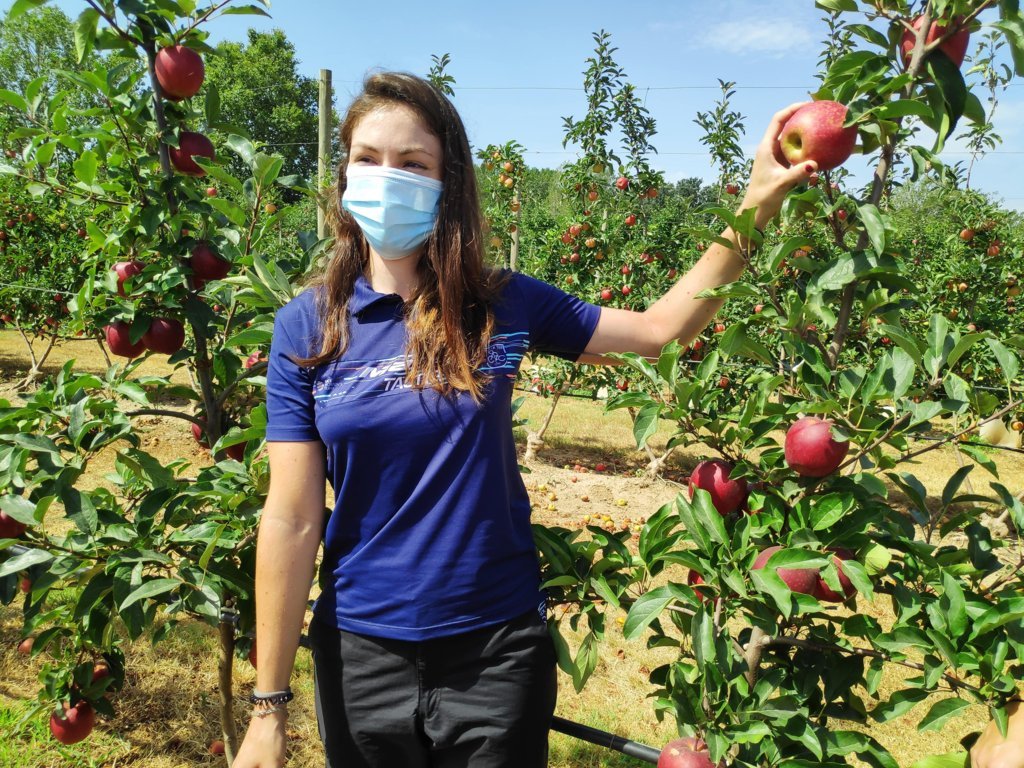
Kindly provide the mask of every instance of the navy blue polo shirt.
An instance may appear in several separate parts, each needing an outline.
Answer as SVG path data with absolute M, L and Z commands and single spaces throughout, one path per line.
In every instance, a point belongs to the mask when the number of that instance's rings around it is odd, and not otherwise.
M 349 305 L 351 342 L 341 359 L 315 368 L 298 367 L 291 358 L 318 350 L 318 319 L 312 290 L 301 294 L 277 312 L 267 377 L 268 441 L 322 441 L 326 448 L 327 474 L 337 500 L 325 526 L 320 596 L 314 609 L 319 619 L 350 632 L 418 642 L 506 621 L 536 607 L 541 600 L 538 562 L 530 526 L 530 503 L 518 466 L 511 421 L 512 387 L 525 352 L 533 349 L 575 360 L 585 348 L 596 326 L 601 309 L 533 278 L 511 272 L 495 309 L 496 323 L 482 371 L 491 377 L 481 404 L 464 394 L 447 397 L 410 387 L 405 381 L 406 330 L 399 295 L 376 293 L 364 278 L 358 279 Z

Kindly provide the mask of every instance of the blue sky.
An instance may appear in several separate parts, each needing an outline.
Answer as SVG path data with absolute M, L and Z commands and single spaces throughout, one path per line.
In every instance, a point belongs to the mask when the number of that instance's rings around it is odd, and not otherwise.
M 657 121 L 655 165 L 671 180 L 689 176 L 714 177 L 693 120 L 696 112 L 710 110 L 719 95 L 718 79 L 735 82 L 737 91 L 731 106 L 746 117 L 745 149 L 752 151 L 775 110 L 806 97 L 816 86 L 817 57 L 827 30 L 812 0 L 660 0 L 588 0 L 521 0 L 517 4 L 465 0 L 348 2 L 325 0 L 276 0 L 271 19 L 246 16 L 220 17 L 208 26 L 212 40 L 244 40 L 247 27 L 283 29 L 296 48 L 302 73 L 315 77 L 321 68 L 332 70 L 339 108 L 343 110 L 366 74 L 375 69 L 398 69 L 426 74 L 433 54 L 451 54 L 448 72 L 456 78 L 455 100 L 476 148 L 515 139 L 526 148 L 529 164 L 552 168 L 575 155 L 562 147 L 563 116 L 581 117 L 585 110 L 582 73 L 593 50 L 592 32 L 608 30 L 617 49 L 615 57 Z M 1024 121 L 1024 79 L 1002 92 L 994 124 L 1004 143 L 975 166 L 971 186 L 999 195 L 1008 206 L 1024 210 L 1024 148 L 1020 126 Z M 55 4 L 74 17 L 86 6 L 83 0 L 61 0 Z M 962 147 L 952 143 L 945 154 L 948 163 L 969 159 Z M 868 178 L 868 163 L 856 158 L 848 164 L 860 180 Z

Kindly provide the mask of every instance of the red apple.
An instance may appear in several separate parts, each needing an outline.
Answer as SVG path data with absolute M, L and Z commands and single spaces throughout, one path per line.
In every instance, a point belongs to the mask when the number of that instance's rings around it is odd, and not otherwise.
M 701 574 L 694 570 L 689 570 L 687 578 L 687 584 L 692 587 L 703 603 L 710 599 L 710 596 L 705 589 L 696 588 L 701 585 L 706 583 Z
M 116 275 L 117 279 L 117 294 L 123 297 L 126 296 L 124 288 L 124 282 L 129 278 L 141 273 L 146 265 L 142 261 L 135 260 L 115 263 L 112 269 Z
M 961 230 L 959 237 L 965 242 L 969 242 L 975 237 L 976 233 L 974 229 L 969 228 L 965 228 Z
M 615 187 L 621 191 L 626 190 L 629 186 L 629 178 L 622 176 L 615 181 Z
M 632 290 L 629 285 L 623 285 L 621 288 L 621 292 L 623 296 L 629 296 Z
M 203 448 L 209 448 L 209 444 L 205 437 L 205 428 L 192 421 L 191 426 L 191 431 L 196 442 Z
M 764 305 L 762 304 L 756 304 L 753 309 L 754 314 L 759 314 L 763 311 Z
M 953 62 L 957 68 L 961 67 L 969 44 L 970 30 L 964 25 L 937 47 Z M 900 45 L 905 66 L 909 66 L 912 53 L 915 45 L 917 32 L 923 23 L 923 16 L 918 16 L 912 24 L 914 31 L 905 30 L 902 36 Z M 929 45 L 945 34 L 947 26 L 939 21 L 933 21 L 925 38 L 925 45 Z M 956 23 L 961 21 L 957 18 Z
M 792 165 L 812 161 L 817 163 L 818 171 L 831 170 L 841 165 L 852 153 L 857 136 L 856 126 L 843 127 L 847 112 L 847 107 L 835 101 L 822 100 L 812 102 L 797 110 L 783 126 L 779 139 L 779 145 L 786 160 Z
M 20 537 L 25 531 L 27 526 L 0 510 L 0 539 L 15 539 Z
M 183 347 L 185 339 L 185 330 L 182 322 L 174 318 L 154 318 L 149 328 L 142 338 L 143 345 L 152 351 L 168 355 L 172 355 Z
M 834 549 L 833 560 L 836 566 L 840 583 L 842 590 L 842 594 L 836 592 L 829 588 L 824 579 L 819 576 L 817 587 L 814 596 L 820 600 L 832 602 L 842 602 L 856 594 L 856 589 L 844 572 L 842 564 L 844 560 L 854 559 L 854 553 L 846 549 Z
M 236 461 L 243 461 L 246 447 L 246 443 L 242 443 L 235 444 L 224 449 L 227 456 Z
M 611 300 L 613 295 L 611 290 L 608 287 L 602 290 L 600 295 L 602 300 L 607 301 Z
M 695 488 L 706 490 L 710 495 L 714 507 L 721 515 L 726 516 L 738 510 L 746 499 L 748 488 L 745 478 L 731 479 L 730 474 L 734 468 L 731 463 L 719 459 L 703 460 L 693 470 L 689 479 L 689 494 L 691 499 Z
M 721 323 L 716 323 L 713 328 L 715 333 L 723 333 L 726 329 L 725 324 Z
M 243 364 L 245 369 L 250 369 L 257 364 L 266 360 L 262 352 L 256 351 L 249 355 Z
M 170 161 L 177 171 L 185 175 L 199 177 L 204 176 L 206 172 L 192 158 L 196 156 L 211 160 L 215 159 L 215 152 L 212 142 L 204 134 L 186 131 L 182 131 L 179 135 L 179 148 L 169 147 Z
M 849 450 L 849 441 L 838 441 L 831 435 L 832 421 L 815 416 L 807 416 L 800 419 L 790 427 L 786 434 L 784 451 L 787 464 L 801 476 L 819 478 L 829 475 L 839 467 Z
M 738 194 L 740 189 L 738 185 L 733 183 L 731 183 L 726 185 L 725 189 L 726 193 L 733 196 Z
M 815 595 L 818 589 L 819 575 L 817 570 L 809 568 L 778 568 L 776 572 L 786 585 L 794 592 L 810 595 Z M 752 566 L 752 570 L 763 569 L 770 556 L 783 548 L 779 546 L 772 546 L 763 550 L 758 556 Z
M 222 279 L 228 275 L 231 267 L 230 263 L 221 258 L 207 243 L 200 243 L 193 249 L 189 263 L 195 277 L 203 281 L 209 280 Z
M 26 577 L 22 577 L 19 582 L 19 590 L 24 594 L 29 594 L 32 589 L 32 583 L 30 579 Z
M 660 754 L 656 768 L 715 768 L 710 758 L 706 743 L 701 738 L 687 737 L 674 740 L 665 745 Z M 724 768 L 724 761 L 720 761 L 717 768 Z
M 55 739 L 66 745 L 75 744 L 85 739 L 91 732 L 95 725 L 95 712 L 88 702 L 82 701 L 71 707 L 66 706 L 62 717 L 55 714 L 51 715 L 50 724 L 50 730 Z
M 204 81 L 205 71 L 203 60 L 199 54 L 191 49 L 181 45 L 164 48 L 157 53 L 154 64 L 156 77 L 165 98 L 176 101 L 192 97 L 199 91 Z
M 141 339 L 133 344 L 130 340 L 130 324 L 123 321 L 116 321 L 105 327 L 105 336 L 108 347 L 113 354 L 129 358 L 135 358 L 142 354 L 147 347 Z
M 634 214 L 630 214 L 625 217 L 624 221 L 625 225 L 631 227 L 636 225 L 637 218 Z
M 20 642 L 17 648 L 17 650 L 20 655 L 27 656 L 31 654 L 34 644 L 34 637 L 27 637 Z
M 223 740 L 217 739 L 210 742 L 208 749 L 208 753 L 213 756 L 222 756 L 225 752 L 225 746 Z

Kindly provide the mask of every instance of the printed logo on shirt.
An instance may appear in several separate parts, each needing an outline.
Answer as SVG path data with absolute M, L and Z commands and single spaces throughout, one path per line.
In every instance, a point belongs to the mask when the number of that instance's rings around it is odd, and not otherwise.
M 321 372 L 314 384 L 312 394 L 317 407 L 332 405 L 338 402 L 378 397 L 414 388 L 412 384 L 406 381 L 406 363 L 403 357 L 397 356 L 379 360 L 340 360 L 330 364 Z M 486 363 L 478 369 L 493 376 L 503 375 L 511 380 L 515 378 L 519 365 L 528 346 L 528 333 L 497 334 L 491 338 L 487 350 Z

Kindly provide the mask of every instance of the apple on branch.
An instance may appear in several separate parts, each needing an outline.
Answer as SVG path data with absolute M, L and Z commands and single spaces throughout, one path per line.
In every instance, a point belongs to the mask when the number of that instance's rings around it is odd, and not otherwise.
M 817 570 L 809 568 L 792 568 L 778 567 L 775 572 L 789 588 L 792 592 L 810 595 L 817 595 L 820 577 Z M 751 570 L 759 570 L 764 568 L 771 556 L 783 548 L 776 545 L 764 549 L 757 557 Z
M 129 358 L 136 358 L 145 351 L 146 347 L 141 338 L 133 344 L 130 339 L 131 325 L 124 321 L 118 320 L 104 328 L 107 345 L 112 354 Z
M 735 467 L 730 463 L 719 459 L 700 461 L 691 473 L 688 485 L 689 497 L 693 497 L 694 490 L 698 488 L 705 490 L 710 494 L 713 506 L 722 516 L 726 516 L 738 510 L 746 500 L 748 489 L 746 480 L 742 478 L 733 479 L 729 476 Z
M 846 106 L 834 101 L 822 100 L 812 102 L 798 109 L 785 123 L 779 137 L 779 148 L 786 161 L 791 165 L 812 161 L 816 163 L 818 171 L 831 170 L 841 165 L 852 155 L 857 136 L 856 126 L 843 127 L 848 111 Z
M 214 160 L 215 154 L 214 146 L 208 137 L 201 133 L 182 131 L 179 135 L 179 147 L 169 147 L 169 155 L 172 164 L 177 171 L 185 175 L 199 177 L 204 176 L 207 172 L 195 162 L 194 157 L 201 157 L 208 160 Z
M 156 77 L 164 96 L 170 100 L 176 101 L 192 97 L 198 93 L 204 81 L 205 71 L 203 60 L 199 54 L 186 46 L 178 45 L 161 49 L 155 57 L 154 68 Z
M 62 715 L 55 713 L 51 715 L 50 724 L 50 730 L 55 739 L 61 743 L 67 745 L 78 743 L 88 737 L 95 725 L 95 712 L 89 702 L 81 701 L 69 708 L 65 703 Z
M 957 68 L 961 67 L 969 45 L 970 31 L 967 26 L 960 26 L 938 46 L 938 50 L 945 54 Z M 900 46 L 905 66 L 909 66 L 918 33 L 924 21 L 924 16 L 917 16 L 912 23 L 913 30 L 905 29 L 901 38 Z M 941 20 L 932 21 L 924 41 L 926 47 L 945 35 L 949 26 Z M 952 22 L 959 26 L 962 22 L 962 18 L 958 17 Z
M 152 351 L 168 355 L 173 355 L 183 347 L 185 339 L 185 330 L 183 324 L 178 319 L 161 317 L 153 319 L 147 332 L 143 335 L 142 340 L 145 347 Z
M 805 477 L 822 478 L 836 471 L 846 456 L 850 446 L 849 441 L 836 440 L 832 434 L 833 421 L 815 416 L 807 416 L 800 419 L 788 429 L 785 439 L 784 453 L 787 464 L 800 475 Z

